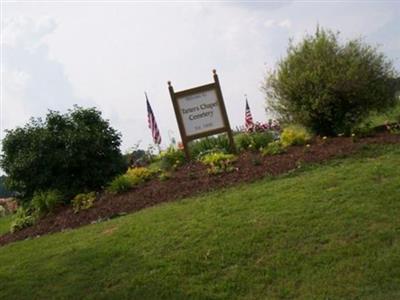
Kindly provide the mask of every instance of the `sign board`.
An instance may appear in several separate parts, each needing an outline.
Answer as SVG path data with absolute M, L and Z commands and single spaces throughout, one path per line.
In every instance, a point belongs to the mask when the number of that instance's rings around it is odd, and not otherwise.
M 174 92 L 172 85 L 168 81 L 170 94 L 177 120 L 179 129 L 187 158 L 189 158 L 188 143 L 192 140 L 220 133 L 227 133 L 233 151 L 235 151 L 232 134 L 221 91 L 217 74 L 214 69 L 214 83 L 209 84 L 182 91 Z
M 212 130 L 221 129 L 225 127 L 216 91 L 213 89 L 208 90 L 190 95 L 178 97 L 177 102 L 182 119 L 186 135 L 191 136 Z

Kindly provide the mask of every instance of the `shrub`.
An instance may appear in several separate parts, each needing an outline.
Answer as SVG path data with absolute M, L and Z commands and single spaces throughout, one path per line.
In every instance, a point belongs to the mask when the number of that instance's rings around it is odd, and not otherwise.
M 285 148 L 283 147 L 281 142 L 279 141 L 275 141 L 270 143 L 262 150 L 262 154 L 266 156 L 269 155 L 277 155 L 286 152 Z
M 295 122 L 303 125 L 320 135 L 336 135 L 340 133 L 349 133 L 354 126 L 362 121 L 372 111 L 383 111 L 395 104 L 395 86 L 393 79 L 397 75 L 392 63 L 381 53 L 375 48 L 365 44 L 360 40 L 351 40 L 343 44 L 339 42 L 339 35 L 327 30 L 317 28 L 316 33 L 305 37 L 303 41 L 296 45 L 290 42 L 286 57 L 279 61 L 276 70 L 268 75 L 263 86 L 269 107 L 277 113 L 283 121 Z
M 2 175 L 1 177 L 0 175 L 0 198 L 6 198 L 13 197 L 14 195 L 14 193 L 6 188 L 5 181 L 6 183 L 6 176 Z
M 100 112 L 94 108 L 84 109 L 76 106 L 66 114 L 50 111 L 47 115 L 45 121 L 38 119 L 33 119 L 23 127 L 8 131 L 3 141 L 3 154 L 0 161 L 0 167 L 8 174 L 7 181 L 8 188 L 17 192 L 24 200 L 29 201 L 32 197 L 35 191 L 41 190 L 56 189 L 68 198 L 84 190 L 95 190 L 101 188 L 111 179 L 125 170 L 126 166 L 119 148 L 121 141 L 121 135 L 111 127 L 108 121 L 103 119 Z
M 96 201 L 96 196 L 95 192 L 92 192 L 88 193 L 83 193 L 76 195 L 72 201 L 73 209 L 74 213 L 78 213 L 79 211 L 91 208 L 93 206 L 95 199 Z
M 305 128 L 299 126 L 295 126 L 293 125 L 284 129 L 281 135 L 281 140 L 280 140 L 283 147 L 287 147 L 293 145 L 302 145 L 306 144 L 306 142 L 310 140 L 311 136 L 310 135 Z
M 31 213 L 29 209 L 25 209 L 21 207 L 17 209 L 17 210 L 13 220 L 11 224 L 11 229 L 10 227 L 11 232 L 19 231 L 20 230 L 27 227 L 31 226 L 35 223 L 36 219 L 35 218 Z
M 231 149 L 229 141 L 226 135 L 224 134 L 225 135 L 220 135 L 209 137 L 208 137 L 191 142 L 189 146 L 189 150 L 191 154 L 192 158 L 193 157 L 199 158 L 202 154 L 212 152 L 217 152 L 215 151 L 227 153 L 231 152 Z
M 207 154 L 201 158 L 201 162 L 207 165 L 209 174 L 216 174 L 233 171 L 233 163 L 236 159 L 237 158 L 233 155 L 220 152 L 213 152 L 215 153 L 211 153 Z
M 50 191 L 45 191 L 35 192 L 35 193 L 31 201 L 31 207 L 32 207 L 34 211 L 39 217 L 47 214 L 53 210 L 58 204 L 62 202 L 62 196 L 60 192 L 56 190 L 48 190 Z

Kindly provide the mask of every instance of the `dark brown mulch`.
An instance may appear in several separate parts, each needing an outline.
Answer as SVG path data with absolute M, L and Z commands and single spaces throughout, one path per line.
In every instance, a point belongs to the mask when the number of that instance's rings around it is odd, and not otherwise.
M 175 201 L 182 198 L 195 195 L 204 192 L 245 182 L 250 182 L 268 175 L 276 176 L 297 168 L 304 163 L 311 163 L 322 162 L 335 157 L 352 154 L 365 144 L 377 144 L 400 143 L 400 135 L 392 135 L 386 132 L 381 132 L 372 137 L 366 138 L 354 143 L 351 138 L 341 137 L 329 138 L 325 141 L 321 139 L 315 139 L 309 148 L 302 146 L 290 147 L 286 153 L 274 156 L 263 157 L 256 153 L 250 152 L 242 153 L 235 164 L 235 171 L 218 175 L 209 175 L 204 165 L 193 162 L 182 167 L 173 173 L 172 178 L 165 181 L 154 179 L 135 189 L 120 195 L 112 195 L 102 194 L 92 208 L 75 214 L 69 206 L 62 207 L 52 214 L 38 221 L 35 225 L 12 234 L 8 233 L 0 237 L 0 246 L 15 241 L 61 231 L 70 228 L 74 228 L 127 213 L 136 211 L 165 202 Z

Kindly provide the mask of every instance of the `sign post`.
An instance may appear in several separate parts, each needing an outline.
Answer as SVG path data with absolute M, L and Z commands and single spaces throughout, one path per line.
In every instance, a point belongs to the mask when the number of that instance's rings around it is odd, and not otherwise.
M 175 113 L 186 157 L 190 160 L 190 155 L 188 147 L 188 143 L 193 140 L 221 133 L 227 133 L 232 152 L 236 152 L 235 146 L 233 141 L 233 137 L 222 94 L 218 77 L 215 70 L 213 70 L 214 83 L 204 85 L 181 91 L 175 93 L 170 81 L 168 82 L 169 90 Z

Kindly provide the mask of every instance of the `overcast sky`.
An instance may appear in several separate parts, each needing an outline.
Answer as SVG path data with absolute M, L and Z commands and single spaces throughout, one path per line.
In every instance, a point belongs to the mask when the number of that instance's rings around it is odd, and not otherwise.
M 340 31 L 344 39 L 364 37 L 366 42 L 376 45 L 393 60 L 396 67 L 400 71 L 400 2 L 395 1 L 263 2 L 185 2 L 83 1 L 3 1 L 1 18 L 2 76 L 2 104 L 1 121 L 2 129 L 11 129 L 25 124 L 31 116 L 37 117 L 44 116 L 48 109 L 64 112 L 74 104 L 97 107 L 123 135 L 123 151 L 141 141 L 141 147 L 146 147 L 151 141 L 151 134 L 148 128 L 144 92 L 147 91 L 165 146 L 172 135 L 180 139 L 166 81 L 171 80 L 176 91 L 212 82 L 212 69 L 217 68 L 231 126 L 242 125 L 244 120 L 244 94 L 247 94 L 254 119 L 265 122 L 265 100 L 260 88 L 266 68 L 273 68 L 278 59 L 284 56 L 289 38 L 299 41 L 306 33 L 312 33 L 318 24 L 324 27 Z

